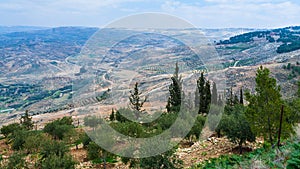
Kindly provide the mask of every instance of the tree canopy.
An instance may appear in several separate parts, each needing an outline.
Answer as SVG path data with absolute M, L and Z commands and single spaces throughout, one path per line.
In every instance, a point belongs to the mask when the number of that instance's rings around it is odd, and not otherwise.
M 254 132 L 258 135 L 264 136 L 265 140 L 273 144 L 278 135 L 279 124 L 280 122 L 281 109 L 282 105 L 285 105 L 284 118 L 282 126 L 283 131 L 282 132 L 282 136 L 286 138 L 293 132 L 293 125 L 289 119 L 291 116 L 288 108 L 285 104 L 281 97 L 280 90 L 280 86 L 277 86 L 276 81 L 273 77 L 270 77 L 270 73 L 269 69 L 261 67 L 257 71 L 256 77 L 255 82 L 256 80 L 256 87 L 255 89 L 256 93 L 252 94 L 249 92 L 245 92 L 246 99 L 249 103 L 248 107 L 246 111 L 246 116 L 251 126 L 253 132 Z
M 182 80 L 180 75 L 179 77 L 179 70 L 178 63 L 176 63 L 175 67 L 175 71 L 173 76 L 171 78 L 172 82 L 169 87 L 169 96 L 166 108 L 167 110 L 167 112 L 178 112 L 180 111 L 182 98 L 181 99 L 182 91 Z

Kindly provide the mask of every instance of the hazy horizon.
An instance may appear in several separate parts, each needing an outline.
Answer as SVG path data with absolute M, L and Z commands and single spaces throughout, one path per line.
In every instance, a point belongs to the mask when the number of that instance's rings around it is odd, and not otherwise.
M 36 28 L 48 29 L 57 28 L 69 27 L 86 28 L 96 28 L 100 29 L 105 28 L 104 26 L 100 27 L 94 26 L 74 25 L 66 25 L 48 26 L 30 25 L 0 25 L 0 27 L 5 27 L 9 28 L 18 27 L 31 28 L 29 27 Z M 188 29 L 208 29 L 206 30 L 212 29 L 210 30 L 219 29 L 250 29 L 263 30 L 267 30 L 280 28 L 284 28 L 291 27 L 300 26 L 300 24 L 298 25 L 289 25 L 278 27 L 263 28 L 247 27 L 215 27 L 211 28 L 203 27 L 197 27 L 185 28 Z M 173 28 L 164 28 L 167 29 L 175 29 Z

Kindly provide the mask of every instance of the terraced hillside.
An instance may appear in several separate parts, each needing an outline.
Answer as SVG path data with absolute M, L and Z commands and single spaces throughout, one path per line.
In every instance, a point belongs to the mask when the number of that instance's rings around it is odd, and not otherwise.
M 299 60 L 300 52 L 296 47 L 291 50 L 280 51 L 284 46 L 297 45 L 300 27 L 293 27 L 271 30 L 231 29 L 216 29 L 158 30 L 153 33 L 137 33 L 133 36 L 128 37 L 124 36 L 133 33 L 127 30 L 107 30 L 103 39 L 99 41 L 99 51 L 102 55 L 91 55 L 85 58 L 87 62 L 83 63 L 80 57 L 90 48 L 85 46 L 89 39 L 98 29 L 94 28 L 62 27 L 58 28 L 35 30 L 25 30 L 21 32 L 0 33 L 0 98 L 1 102 L 0 109 L 2 113 L 13 112 L 8 115 L 2 115 L 4 121 L 14 118 L 20 112 L 26 109 L 31 110 L 33 114 L 53 113 L 63 111 L 70 111 L 77 106 L 99 103 L 111 104 L 106 99 L 112 86 L 116 85 L 126 95 L 134 81 L 140 81 L 142 89 L 146 95 L 156 91 L 160 90 L 161 99 L 155 102 L 158 108 L 164 107 L 167 96 L 169 78 L 174 70 L 174 62 L 179 61 L 184 62 L 190 70 L 203 70 L 208 67 L 199 58 L 207 56 L 199 56 L 179 39 L 184 38 L 194 43 L 198 43 L 203 40 L 211 46 L 216 48 L 217 56 L 209 61 L 213 64 L 223 63 L 217 71 L 208 73 L 213 77 L 221 73 L 227 76 L 222 80 L 226 81 L 227 90 L 231 87 L 236 91 L 241 87 L 252 90 L 254 86 L 253 80 L 256 67 L 263 64 L 272 70 L 280 85 L 284 86 L 283 95 L 290 96 L 289 89 L 294 87 L 299 75 L 291 70 L 283 68 L 290 63 L 296 67 Z M 112 46 L 108 42 L 121 36 L 127 37 Z M 200 31 L 207 39 L 195 39 L 195 34 Z M 87 94 L 80 96 L 78 103 L 74 98 L 84 92 Z M 164 32 L 172 33 L 172 38 L 165 36 Z M 110 111 L 112 107 L 106 107 L 103 112 Z M 86 86 L 92 79 L 96 82 Z M 119 85 L 121 81 L 126 85 Z M 84 86 L 86 90 L 80 91 Z M 248 32 L 240 35 L 244 31 Z

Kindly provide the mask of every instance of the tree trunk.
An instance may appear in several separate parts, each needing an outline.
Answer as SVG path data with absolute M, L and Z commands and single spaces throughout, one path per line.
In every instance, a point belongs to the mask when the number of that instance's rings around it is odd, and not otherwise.
M 280 146 L 280 140 L 281 136 L 282 124 L 284 109 L 284 105 L 282 105 L 281 109 L 280 124 L 278 134 L 278 140 L 277 145 L 279 149 Z
M 217 130 L 217 137 L 220 138 L 221 138 L 221 131 L 219 130 Z
M 241 155 L 242 153 L 242 141 L 240 141 L 239 144 L 239 149 Z
M 103 168 L 106 169 L 106 152 L 104 152 L 104 159 L 103 162 L 104 160 Z

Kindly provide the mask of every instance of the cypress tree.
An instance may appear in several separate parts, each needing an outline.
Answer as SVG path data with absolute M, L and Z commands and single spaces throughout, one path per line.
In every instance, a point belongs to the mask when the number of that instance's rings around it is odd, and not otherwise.
M 115 113 L 113 108 L 112 111 L 112 112 L 109 118 L 111 120 L 109 121 L 114 121 L 115 119 Z
M 237 95 L 235 95 L 234 98 L 233 102 L 233 106 L 239 104 L 240 102 L 240 101 Z
M 218 104 L 218 100 L 217 87 L 215 82 L 213 82 L 212 94 L 212 98 L 211 101 L 212 99 L 212 104 L 218 105 L 216 104 Z
M 244 104 L 243 97 L 243 90 L 244 89 L 240 88 L 240 104 L 243 105 Z
M 218 105 L 221 106 L 223 105 L 223 101 L 222 100 L 221 95 L 220 93 L 218 101 Z
M 201 114 L 199 113 L 205 114 L 203 113 L 208 113 L 211 101 L 211 97 L 210 82 L 205 80 L 204 76 L 204 74 L 202 71 L 201 75 L 197 81 L 197 88 L 198 96 L 195 97 L 200 99 L 195 101 L 200 103 L 195 105 L 199 105 L 199 112 L 197 113 Z
M 202 71 L 201 74 L 198 80 L 197 81 L 198 98 L 198 100 L 196 100 L 199 104 L 198 103 L 199 107 L 199 113 L 198 111 L 199 115 L 201 113 L 205 113 L 206 109 L 205 108 L 205 82 L 204 74 Z
M 205 113 L 208 113 L 210 108 L 211 99 L 212 97 L 211 92 L 210 88 L 211 89 L 210 83 L 207 79 L 205 86 Z
M 182 97 L 181 99 L 182 89 L 182 81 L 180 76 L 179 75 L 179 70 L 178 63 L 176 63 L 175 67 L 175 71 L 173 75 L 173 77 L 171 77 L 172 82 L 170 86 L 169 87 L 169 93 L 170 93 L 166 107 L 168 113 L 169 112 L 175 112 L 175 113 L 180 111 L 181 103 Z

